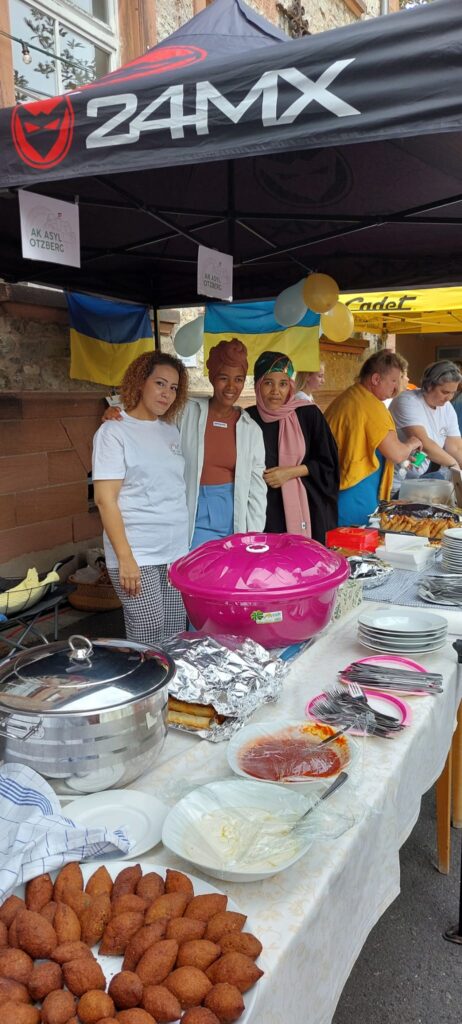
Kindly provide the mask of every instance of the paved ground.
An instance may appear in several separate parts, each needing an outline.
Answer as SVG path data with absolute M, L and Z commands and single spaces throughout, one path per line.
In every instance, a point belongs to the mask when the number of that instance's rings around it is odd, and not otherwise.
M 453 870 L 449 876 L 440 875 L 432 864 L 435 854 L 435 820 L 434 795 L 431 791 L 423 800 L 420 818 L 401 852 L 401 893 L 373 930 L 342 993 L 333 1024 L 462 1024 L 462 948 L 446 942 L 442 937 L 443 930 L 458 921 L 460 851 L 462 842 L 462 831 L 452 831 Z

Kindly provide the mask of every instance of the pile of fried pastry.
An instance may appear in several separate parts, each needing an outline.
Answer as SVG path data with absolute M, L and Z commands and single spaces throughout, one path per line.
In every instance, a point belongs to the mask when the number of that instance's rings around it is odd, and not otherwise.
M 24 900 L 11 894 L 0 907 L 0 1024 L 159 1024 L 181 1020 L 182 1024 L 232 1024 L 245 1010 L 243 995 L 263 974 L 255 962 L 263 948 L 254 935 L 243 931 L 247 916 L 227 909 L 227 897 L 219 892 L 195 895 L 191 879 L 183 872 L 167 869 L 165 879 L 153 870 L 144 875 L 139 864 L 126 866 L 113 881 L 107 867 L 99 866 L 85 884 L 79 863 L 71 863 L 62 868 L 53 882 L 49 874 L 43 874 L 26 883 Z M 119 971 L 108 981 L 100 962 L 105 957 L 123 957 Z M 98 960 L 92 950 L 99 944 Z

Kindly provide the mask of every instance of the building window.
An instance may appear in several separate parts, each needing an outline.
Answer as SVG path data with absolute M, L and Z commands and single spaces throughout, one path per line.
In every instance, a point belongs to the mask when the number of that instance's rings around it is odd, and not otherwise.
M 21 102 L 51 96 L 75 89 L 107 73 L 116 63 L 117 41 L 115 33 L 115 16 L 113 0 L 76 0 L 72 4 L 63 0 L 47 0 L 43 3 L 29 3 L 24 0 L 10 0 L 11 34 L 30 45 L 30 63 L 24 64 L 21 43 L 12 42 L 16 101 Z M 33 46 L 39 47 L 47 53 L 39 53 Z

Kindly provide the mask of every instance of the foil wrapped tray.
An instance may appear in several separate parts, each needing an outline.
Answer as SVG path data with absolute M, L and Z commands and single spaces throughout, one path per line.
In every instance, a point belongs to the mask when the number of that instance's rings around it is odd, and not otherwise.
M 358 555 L 352 555 L 347 558 L 350 565 L 350 579 L 358 580 L 361 582 L 363 589 L 371 589 L 379 586 L 388 580 L 393 571 L 393 567 L 377 558 Z
M 213 723 L 208 730 L 190 730 L 181 726 L 171 726 L 215 742 L 226 740 L 246 722 L 258 707 L 264 703 L 277 700 L 281 692 L 283 679 L 289 668 L 286 662 L 270 653 L 255 641 L 231 636 L 215 638 L 199 633 L 183 633 L 164 641 L 163 647 L 175 662 L 176 674 L 169 684 L 169 693 L 178 700 L 205 705 L 212 705 L 219 716 L 225 719 L 220 723 Z

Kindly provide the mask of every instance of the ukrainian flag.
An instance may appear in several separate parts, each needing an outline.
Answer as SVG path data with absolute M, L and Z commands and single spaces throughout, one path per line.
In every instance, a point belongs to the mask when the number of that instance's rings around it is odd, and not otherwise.
M 151 322 L 146 307 L 108 300 L 78 293 L 66 293 L 69 314 L 71 358 L 70 375 L 72 379 L 86 380 L 110 386 L 118 386 L 131 362 L 141 354 L 153 351 L 154 346 Z
M 266 350 L 282 352 L 290 357 L 297 371 L 314 371 L 319 369 L 320 361 L 319 350 L 320 316 L 309 310 L 300 323 L 293 327 L 283 328 L 274 319 L 274 301 L 257 302 L 229 304 L 211 303 L 206 306 L 204 332 L 204 361 L 206 362 L 211 347 L 217 344 L 221 339 L 230 340 L 236 337 L 247 347 L 249 359 L 249 368 L 252 369 L 257 357 Z

